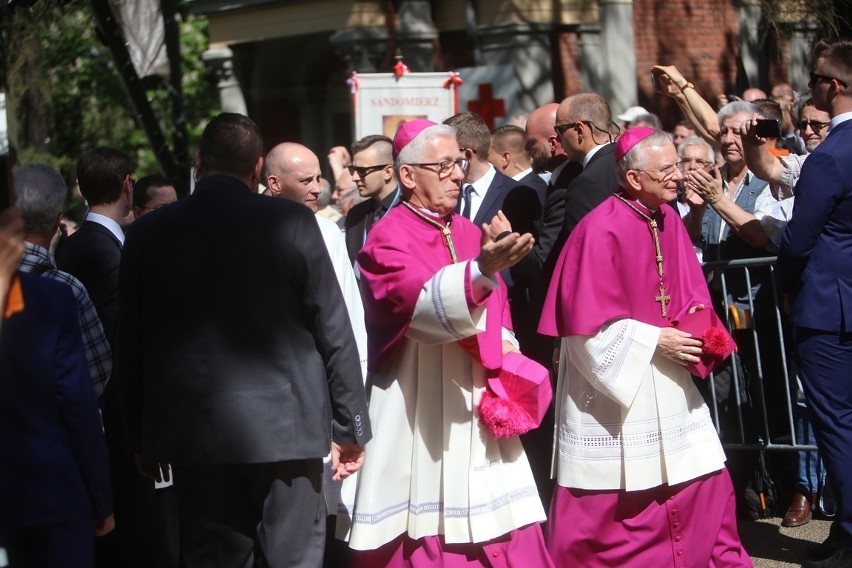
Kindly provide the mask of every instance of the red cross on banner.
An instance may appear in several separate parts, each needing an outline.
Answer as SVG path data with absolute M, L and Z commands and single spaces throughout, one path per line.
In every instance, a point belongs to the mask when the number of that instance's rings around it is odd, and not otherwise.
M 493 95 L 492 83 L 483 83 L 478 86 L 478 92 L 479 100 L 470 100 L 467 104 L 467 110 L 477 114 L 483 118 L 488 126 L 489 130 L 493 130 L 495 126 L 495 119 L 505 117 L 505 103 L 504 99 L 495 99 Z

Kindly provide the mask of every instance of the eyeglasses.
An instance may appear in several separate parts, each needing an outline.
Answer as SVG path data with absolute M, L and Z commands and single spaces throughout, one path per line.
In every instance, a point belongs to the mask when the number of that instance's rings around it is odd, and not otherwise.
M 808 85 L 811 89 L 812 87 L 820 82 L 829 82 L 836 81 L 840 84 L 845 88 L 849 88 L 849 84 L 846 82 L 837 78 L 822 74 L 817 73 L 812 71 L 810 74 L 810 80 Z
M 567 130 L 575 128 L 578 125 L 583 123 L 585 121 L 577 121 L 577 122 L 558 124 L 554 125 L 554 131 L 561 137 Z
M 436 171 L 439 178 L 444 178 L 452 174 L 452 173 L 457 165 L 465 175 L 467 173 L 470 161 L 465 158 L 459 158 L 455 160 L 445 160 L 440 162 L 428 163 L 418 163 L 406 164 L 412 166 L 421 167 L 430 171 Z M 430 169 L 433 166 L 437 166 L 437 170 Z
M 798 126 L 799 130 L 803 132 L 806 130 L 807 126 L 810 126 L 813 132 L 818 134 L 822 130 L 827 127 L 830 123 L 813 120 L 806 120 L 802 119 L 804 120 L 799 121 Z
M 662 183 L 666 183 L 672 179 L 675 175 L 679 168 L 680 163 L 676 163 L 678 164 L 673 164 L 665 168 L 657 170 L 642 170 L 640 169 L 634 170 L 639 172 L 644 173 L 650 177 L 655 181 Z M 660 179 L 657 179 L 649 174 L 653 172 L 662 174 L 664 176 Z
M 349 174 L 353 176 L 356 174 L 363 179 L 371 173 L 378 171 L 392 164 L 377 164 L 379 165 L 366 166 L 362 167 L 351 165 L 347 167 Z
M 690 165 L 695 164 L 696 169 L 697 168 L 706 170 L 709 167 L 713 165 L 713 163 L 709 161 L 701 159 L 695 158 L 684 158 L 675 165 L 682 171 L 690 169 Z

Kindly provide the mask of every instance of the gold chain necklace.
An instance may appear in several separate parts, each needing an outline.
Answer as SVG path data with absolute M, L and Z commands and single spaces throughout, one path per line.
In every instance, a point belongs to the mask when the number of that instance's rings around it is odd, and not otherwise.
M 656 220 L 641 211 L 635 206 L 620 195 L 616 194 L 617 198 L 648 222 L 653 238 L 655 247 L 656 257 L 657 272 L 659 280 L 659 295 L 655 297 L 655 301 L 660 303 L 662 317 L 668 319 L 668 315 L 666 305 L 670 302 L 671 298 L 666 292 L 665 285 L 663 281 L 663 260 L 658 233 L 658 225 Z
M 449 225 L 444 225 L 427 216 L 418 210 L 407 201 L 403 201 L 402 204 L 406 207 L 413 213 L 428 223 L 440 229 L 446 240 L 451 259 L 454 264 L 458 262 L 451 235 Z

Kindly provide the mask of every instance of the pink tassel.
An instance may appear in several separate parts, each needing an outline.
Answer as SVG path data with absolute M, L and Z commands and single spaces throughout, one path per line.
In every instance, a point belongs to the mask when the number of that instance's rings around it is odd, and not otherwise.
M 529 431 L 538 426 L 521 406 L 513 401 L 496 396 L 489 390 L 485 390 L 482 395 L 479 406 L 479 420 L 491 433 L 497 439 L 515 436 Z
M 729 344 L 727 334 L 719 328 L 712 327 L 706 329 L 703 334 L 703 355 L 715 358 L 721 358 L 727 351 Z

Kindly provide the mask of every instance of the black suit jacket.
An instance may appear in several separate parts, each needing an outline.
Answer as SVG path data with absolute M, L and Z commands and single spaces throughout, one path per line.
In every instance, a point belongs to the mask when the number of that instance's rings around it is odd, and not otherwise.
M 121 321 L 116 361 L 132 448 L 152 460 L 185 465 L 248 464 L 324 457 L 329 451 L 331 438 L 340 443 L 364 445 L 371 436 L 359 358 L 342 294 L 315 218 L 302 204 L 255 195 L 241 182 L 225 175 L 202 178 L 192 196 L 137 220 L 128 232 L 120 274 Z
M 543 207 L 546 198 L 548 185 L 538 174 L 532 171 L 518 181 L 519 184 L 530 187 L 534 189 L 541 205 Z
M 104 520 L 113 511 L 105 442 L 90 377 L 77 316 L 77 304 L 69 287 L 41 276 L 20 273 L 25 309 L 4 320 L 0 337 L 0 480 L 0 526 L 29 526 Z
M 496 170 L 495 167 L 495 175 L 484 196 L 475 216 L 471 221 L 479 227 L 483 223 L 489 223 L 499 210 L 503 208 L 504 201 L 510 190 L 519 185 L 518 182 Z
M 85 221 L 76 232 L 62 242 L 56 253 L 56 261 L 59 268 L 78 278 L 85 287 L 95 307 L 102 324 L 105 336 L 114 355 L 116 351 L 116 335 L 118 320 L 118 277 L 122 251 L 122 244 L 105 226 L 92 221 Z M 118 391 L 117 371 L 114 365 L 112 373 L 101 400 L 104 424 L 108 444 L 111 452 L 126 450 L 126 434 L 120 407 Z
M 63 241 L 56 253 L 56 260 L 58 268 L 71 274 L 80 280 L 85 287 L 95 307 L 101 321 L 105 335 L 111 347 L 115 349 L 115 334 L 118 317 L 118 275 L 121 256 L 121 243 L 106 227 L 92 221 L 85 221 L 75 233 Z
M 568 185 L 565 197 L 565 213 L 559 237 L 548 260 L 548 274 L 552 274 L 552 270 L 565 242 L 581 219 L 588 213 L 617 191 L 619 183 L 615 162 L 615 144 L 610 143 L 597 151 L 579 175 Z
M 552 350 L 549 340 L 541 338 L 537 333 L 539 306 L 535 293 L 536 282 L 528 276 L 511 269 L 501 273 L 508 286 L 508 293 L 514 330 L 524 354 L 548 365 Z M 517 181 L 511 181 L 515 185 L 509 190 L 504 199 L 502 209 L 512 225 L 513 230 L 522 234 L 529 232 L 537 239 L 542 210 L 542 205 L 547 185 L 538 175 L 533 173 Z
M 560 235 L 565 217 L 565 200 L 568 186 L 582 171 L 582 166 L 576 162 L 569 162 L 562 170 L 556 180 L 552 179 L 548 186 L 540 220 L 538 224 L 537 239 L 533 250 L 528 254 L 512 269 L 516 272 L 523 274 L 546 288 L 549 281 L 549 275 L 546 271 L 546 267 L 552 267 L 555 263 L 553 256 L 558 257 L 558 251 L 554 256 L 553 251 Z
M 365 235 L 372 227 L 371 217 L 377 214 L 383 218 L 392 205 L 399 201 L 399 188 L 388 195 L 379 203 L 372 199 L 359 203 L 352 207 L 344 219 L 345 239 L 349 260 L 354 264 L 365 241 Z
M 522 234 L 529 232 L 538 240 L 543 206 L 547 190 L 547 185 L 536 173 L 532 173 L 515 182 L 516 186 L 509 190 L 504 199 L 502 209 L 512 225 L 513 230 Z

